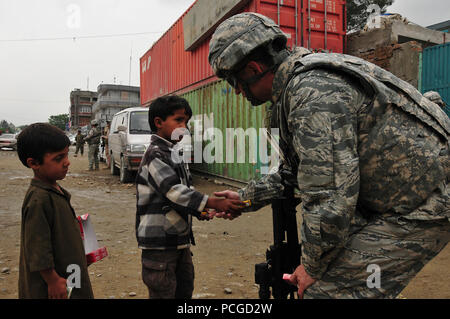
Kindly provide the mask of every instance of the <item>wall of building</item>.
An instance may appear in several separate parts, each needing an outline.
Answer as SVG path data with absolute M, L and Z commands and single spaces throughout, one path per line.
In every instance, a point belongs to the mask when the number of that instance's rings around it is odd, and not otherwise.
M 390 18 L 388 17 L 382 19 L 376 28 L 367 29 L 348 35 L 347 42 L 347 52 L 348 54 L 360 57 L 385 69 L 417 88 L 419 87 L 421 53 L 425 48 L 443 43 L 449 42 L 450 38 L 445 33 L 429 29 L 413 24 L 408 23 L 407 20 L 400 16 L 394 16 Z
M 111 120 L 116 113 L 126 108 L 140 106 L 140 92 L 139 87 L 126 86 L 111 84 L 102 84 L 98 86 L 98 100 L 92 107 L 93 118 L 100 120 L 100 126 L 102 127 L 106 126 L 106 122 Z
M 418 89 L 419 77 L 420 54 L 422 51 L 422 46 L 418 43 L 414 41 L 410 41 L 402 44 L 393 44 L 374 48 L 370 48 L 365 51 L 360 50 L 356 51 L 350 51 L 349 54 L 357 56 L 377 65 L 382 68 L 389 71 L 398 77 L 409 83 Z M 355 45 L 355 41 L 350 41 L 354 47 Z
M 87 91 L 83 91 L 79 89 L 73 90 L 70 95 L 70 103 L 69 114 L 72 128 L 75 129 L 82 126 L 89 125 L 92 118 L 92 108 L 93 104 L 97 102 L 97 92 Z

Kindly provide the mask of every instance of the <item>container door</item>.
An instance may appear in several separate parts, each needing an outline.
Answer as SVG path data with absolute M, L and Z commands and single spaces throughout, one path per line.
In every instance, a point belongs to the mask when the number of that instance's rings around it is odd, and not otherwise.
M 449 108 L 450 98 L 450 43 L 445 43 L 447 44 L 438 45 L 424 49 L 422 56 L 422 67 L 421 88 L 421 92 L 424 93 L 430 91 L 435 91 L 439 93 L 446 104 L 445 112 L 450 116 L 450 106 Z
M 346 8 L 345 1 L 339 0 L 302 0 L 302 28 L 303 32 L 302 37 L 302 46 L 317 51 L 324 51 L 338 53 L 343 53 L 345 45 L 346 25 Z

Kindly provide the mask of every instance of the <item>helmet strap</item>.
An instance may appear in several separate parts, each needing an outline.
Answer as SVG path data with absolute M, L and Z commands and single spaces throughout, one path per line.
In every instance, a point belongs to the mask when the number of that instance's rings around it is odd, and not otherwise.
M 238 80 L 241 85 L 242 89 L 244 92 L 246 97 L 251 103 L 254 106 L 262 104 L 265 102 L 260 100 L 254 96 L 250 89 L 250 85 L 251 85 L 257 82 L 263 78 L 266 74 L 272 71 L 277 67 L 275 65 L 274 67 L 266 69 L 266 70 L 247 79 L 243 80 Z

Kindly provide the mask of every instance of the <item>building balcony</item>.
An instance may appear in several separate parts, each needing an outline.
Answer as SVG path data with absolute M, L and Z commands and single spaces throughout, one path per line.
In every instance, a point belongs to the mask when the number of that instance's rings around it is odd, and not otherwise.
M 92 107 L 92 113 L 96 113 L 104 109 L 111 108 L 119 108 L 123 109 L 131 107 L 138 107 L 142 105 L 140 105 L 140 101 L 139 99 L 127 100 L 120 100 L 113 98 L 100 98 Z

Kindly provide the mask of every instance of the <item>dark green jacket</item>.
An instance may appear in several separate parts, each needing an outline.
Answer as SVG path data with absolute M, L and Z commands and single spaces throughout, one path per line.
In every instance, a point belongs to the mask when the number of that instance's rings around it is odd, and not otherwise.
M 33 179 L 25 197 L 22 209 L 21 236 L 19 273 L 19 298 L 34 299 L 48 298 L 48 288 L 46 283 L 40 275 L 40 271 L 54 267 L 59 276 L 67 279 L 74 271 L 68 272 L 68 265 L 78 265 L 80 270 L 80 288 L 74 288 L 71 297 L 85 299 L 93 298 L 93 293 L 87 269 L 87 265 L 83 242 L 81 237 L 80 228 L 74 211 L 70 203 L 70 194 L 62 188 L 64 194 L 44 182 Z

